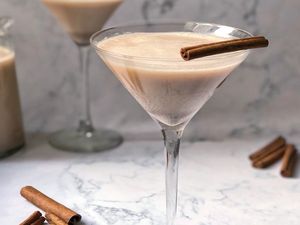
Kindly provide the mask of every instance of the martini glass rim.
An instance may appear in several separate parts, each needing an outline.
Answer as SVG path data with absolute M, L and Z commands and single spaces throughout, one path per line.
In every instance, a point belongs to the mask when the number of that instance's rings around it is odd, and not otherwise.
M 148 23 L 144 23 L 128 24 L 120 26 L 116 26 L 97 31 L 90 38 L 90 43 L 93 48 L 102 54 L 108 55 L 117 58 L 131 60 L 138 60 L 146 62 L 146 61 L 153 62 L 158 62 L 160 61 L 182 63 L 187 63 L 187 61 L 179 59 L 160 57 L 152 58 L 154 57 L 134 56 L 125 54 L 115 53 L 104 49 L 98 46 L 98 43 L 103 40 L 105 40 L 105 37 L 100 40 L 96 40 L 99 36 L 112 31 L 116 30 L 116 35 L 114 36 L 130 33 L 137 33 L 140 31 L 130 32 L 123 32 L 121 33 L 117 32 L 118 29 L 124 29 L 128 28 L 129 29 L 150 27 L 157 26 L 177 26 L 183 28 L 189 23 L 192 24 L 192 23 L 198 26 L 212 26 L 228 29 L 226 30 L 238 31 L 242 33 L 247 37 L 253 37 L 253 35 L 249 32 L 239 28 L 214 23 L 200 22 L 190 21 L 188 22 L 170 22 Z M 204 57 L 190 61 L 191 62 L 223 60 L 228 57 L 239 57 L 243 55 L 246 57 L 250 52 L 252 50 L 240 50 L 240 51 L 225 53 Z M 184 32 L 197 33 L 191 31 L 179 31 Z M 180 49 L 178 49 L 178 54 L 180 54 Z M 175 30 L 172 32 L 180 32 Z

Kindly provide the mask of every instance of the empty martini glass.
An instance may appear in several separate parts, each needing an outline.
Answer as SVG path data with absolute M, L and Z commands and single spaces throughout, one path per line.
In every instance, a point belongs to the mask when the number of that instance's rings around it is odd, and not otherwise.
M 154 24 L 127 26 L 112 28 L 95 33 L 91 38 L 91 42 L 97 53 L 130 93 L 154 120 L 160 125 L 164 139 L 166 160 L 166 203 L 167 225 L 173 225 L 175 220 L 177 205 L 178 161 L 180 140 L 184 129 L 191 119 L 213 94 L 215 90 L 238 65 L 247 57 L 249 50 L 221 54 L 188 61 L 184 61 L 180 55 L 180 48 L 190 46 L 231 39 L 251 37 L 252 35 L 245 31 L 231 27 L 213 24 L 189 22 L 184 24 Z
M 89 91 L 88 60 L 88 55 L 90 47 L 89 39 L 91 35 L 102 27 L 115 10 L 122 2 L 122 0 L 41 0 L 53 14 L 77 46 L 79 50 L 80 68 L 81 72 L 80 77 L 80 81 L 81 91 L 79 100 L 82 104 L 78 128 L 62 130 L 52 134 L 49 140 L 49 143 L 56 148 L 69 151 L 84 152 L 95 152 L 117 147 L 122 141 L 122 137 L 115 131 L 104 129 L 95 129 L 92 123 L 90 110 Z

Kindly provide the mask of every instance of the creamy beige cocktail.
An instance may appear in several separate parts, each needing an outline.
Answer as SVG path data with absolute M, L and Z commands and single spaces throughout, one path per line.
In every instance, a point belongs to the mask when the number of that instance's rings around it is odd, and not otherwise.
M 81 107 L 79 110 L 79 122 L 77 128 L 70 128 L 59 131 L 50 136 L 49 143 L 56 148 L 68 151 L 85 152 L 92 152 L 101 151 L 116 147 L 122 142 L 122 138 L 117 132 L 105 129 L 95 129 L 93 125 L 90 111 L 89 88 L 89 76 L 88 72 L 89 60 L 89 39 L 91 35 L 102 27 L 116 9 L 122 2 L 122 0 L 42 0 L 57 19 L 64 29 L 70 36 L 77 46 L 79 51 L 79 69 L 81 74 L 78 78 L 80 85 L 80 91 L 76 101 L 81 102 Z
M 123 0 L 43 0 L 43 1 L 60 22 L 65 30 L 66 30 L 74 41 L 79 44 L 89 44 L 89 39 L 92 34 L 101 28 L 110 16 L 120 4 Z
M 91 39 L 92 45 L 98 54 L 128 90 L 150 115 L 159 122 L 164 139 L 166 166 L 166 225 L 174 225 L 176 216 L 177 206 L 178 165 L 180 141 L 185 127 L 193 116 L 211 96 L 215 90 L 229 74 L 235 68 L 246 58 L 249 52 L 248 50 L 227 53 L 209 56 L 188 61 L 182 60 L 180 52 L 180 48 L 231 39 L 251 37 L 252 35 L 245 31 L 231 27 L 215 24 L 189 22 L 180 23 L 133 25 L 111 28 L 95 33 Z
M 216 88 L 226 77 L 231 71 L 243 61 L 246 56 L 245 54 L 240 54 L 230 57 L 225 57 L 225 55 L 212 56 L 187 62 L 182 59 L 179 52 L 181 47 L 203 44 L 225 40 L 225 38 L 194 33 L 184 32 L 172 32 L 168 33 L 135 33 L 123 34 L 100 41 L 97 45 L 98 49 L 102 51 L 100 55 L 105 62 L 128 90 L 152 117 L 160 122 L 169 126 L 175 126 L 187 123 L 211 96 Z M 154 59 L 149 61 L 149 58 Z
M 21 112 L 18 87 L 16 75 L 15 64 L 15 56 L 13 52 L 7 48 L 0 46 L 0 156 L 3 151 L 12 150 L 12 149 L 20 147 L 24 144 L 24 138 Z

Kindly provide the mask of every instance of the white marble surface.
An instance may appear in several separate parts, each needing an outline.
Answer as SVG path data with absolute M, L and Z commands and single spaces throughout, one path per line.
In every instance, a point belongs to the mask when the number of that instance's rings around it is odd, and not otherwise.
M 6 159 L 0 161 L 0 191 L 1 195 L 0 206 L 0 224 L 17 224 L 35 209 L 19 195 L 20 188 L 25 185 L 32 185 L 81 213 L 86 225 L 164 225 L 164 157 L 162 149 L 162 143 L 157 141 L 127 141 L 117 149 L 101 153 L 89 155 L 76 154 L 58 151 L 48 146 L 43 135 L 30 138 L 26 149 Z M 195 225 L 299 225 L 300 219 L 300 175 L 298 171 L 296 179 L 285 179 L 279 176 L 279 163 L 266 170 L 252 169 L 247 158 L 248 154 L 269 141 L 271 137 L 252 140 L 241 140 L 231 139 L 221 142 L 183 142 L 180 155 L 178 224 Z M 297 137 L 288 140 L 293 141 L 300 146 Z
M 205 106 L 192 122 L 186 133 L 186 137 L 194 140 L 205 137 L 217 139 L 228 137 L 271 135 L 279 132 L 291 135 L 300 133 L 300 122 L 299 117 L 300 103 L 299 99 L 300 91 L 300 45 L 298 45 L 300 33 L 300 0 L 213 0 L 124 0 L 124 2 L 107 23 L 105 27 L 133 22 L 159 21 L 163 20 L 180 21 L 192 20 L 226 24 L 242 28 L 254 33 L 265 35 L 270 39 L 270 48 L 256 51 L 232 75 L 224 85 Z M 14 34 L 16 46 L 19 79 L 26 130 L 31 131 L 51 131 L 76 125 L 77 115 L 79 104 L 76 100 L 79 93 L 79 87 L 76 83 L 78 71 L 78 54 L 75 47 L 54 18 L 42 4 L 40 0 L 0 0 L 0 15 L 10 15 L 16 20 Z M 150 131 L 150 136 L 154 137 L 157 129 L 149 117 L 92 52 L 90 70 L 92 82 L 91 86 L 92 112 L 94 120 L 97 126 L 104 126 L 117 129 L 125 133 L 137 133 L 137 126 L 140 132 Z
M 144 22 L 165 20 L 172 21 L 184 21 L 191 20 L 227 24 L 245 29 L 256 34 L 266 35 L 272 43 L 268 49 L 256 51 L 239 67 L 192 121 L 185 133 L 185 140 L 194 140 L 205 139 L 205 142 L 187 142 L 182 145 L 180 164 L 179 224 L 194 225 L 300 225 L 300 175 L 295 179 L 283 179 L 278 174 L 279 164 L 262 171 L 251 168 L 247 159 L 248 154 L 279 133 L 290 136 L 299 146 L 300 126 L 299 114 L 300 108 L 300 63 L 300 45 L 296 44 L 300 35 L 300 1 L 294 0 L 239 0 L 124 0 L 124 4 L 120 7 L 108 22 L 105 27 L 139 21 Z M 81 155 L 57 151 L 48 146 L 43 137 L 30 138 L 28 148 L 11 157 L 0 161 L 0 224 L 17 224 L 35 209 L 17 194 L 22 186 L 31 184 L 82 213 L 85 223 L 89 225 L 164 225 L 164 169 L 162 143 L 152 139 L 160 139 L 159 133 L 155 124 L 92 52 L 90 60 L 92 114 L 96 125 L 114 128 L 122 132 L 131 141 L 126 141 L 121 147 L 112 151 L 91 155 Z M 77 83 L 78 65 L 78 54 L 74 45 L 39 0 L 0 0 L 0 15 L 11 15 L 15 20 L 14 37 L 16 46 L 17 66 L 26 131 L 51 131 L 76 125 L 79 104 L 76 100 L 79 94 L 79 87 Z M 239 139 L 247 137 L 253 140 Z

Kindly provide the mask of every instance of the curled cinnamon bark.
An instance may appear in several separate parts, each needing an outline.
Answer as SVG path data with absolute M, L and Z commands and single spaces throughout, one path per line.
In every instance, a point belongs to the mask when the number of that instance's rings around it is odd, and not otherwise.
M 294 169 L 297 159 L 297 150 L 296 150 L 294 145 L 288 144 L 284 154 L 283 159 L 281 170 L 281 172 L 280 172 L 283 177 L 292 177 L 293 175 Z
M 285 151 L 286 147 L 284 146 L 282 147 L 281 147 L 275 151 L 271 153 L 264 158 L 261 159 L 257 161 L 253 161 L 253 167 L 260 168 L 265 168 L 271 165 L 280 159 L 283 155 Z
M 50 223 L 48 224 L 61 225 L 67 225 L 67 223 L 66 223 L 61 219 L 55 215 L 50 213 L 46 213 L 45 218 L 46 216 L 46 220 Z
M 246 38 L 236 39 L 225 41 L 211 43 L 193 46 L 185 47 L 180 50 L 180 53 L 183 59 L 187 61 L 192 59 L 199 58 L 212 55 L 237 51 L 250 49 L 267 47 L 269 43 L 269 42 L 265 37 L 261 36 L 256 36 L 258 37 L 252 37 Z
M 68 224 L 73 224 L 80 221 L 81 220 L 81 216 L 77 213 L 63 205 L 57 202 L 39 191 L 33 187 L 31 186 L 26 186 L 21 189 L 21 195 L 30 202 L 39 208 L 48 213 L 50 213 L 54 214 L 60 218 Z
M 286 145 L 286 139 L 281 136 L 279 136 L 273 140 L 268 144 L 262 148 L 255 152 L 250 155 L 249 158 L 253 161 L 259 161 L 264 158 L 270 154 L 274 153 L 276 151 L 281 147 L 282 147 Z
M 45 220 L 45 218 L 44 217 L 40 217 L 40 218 L 30 225 L 43 225 Z
M 21 223 L 19 224 L 22 225 L 30 225 L 39 219 L 42 215 L 39 211 L 36 211 L 34 212 L 25 220 Z

